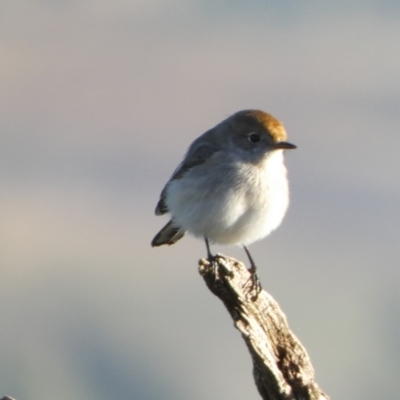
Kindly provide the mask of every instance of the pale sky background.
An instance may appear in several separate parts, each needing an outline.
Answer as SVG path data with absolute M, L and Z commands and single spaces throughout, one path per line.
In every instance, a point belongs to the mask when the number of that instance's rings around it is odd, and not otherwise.
M 400 220 L 400 0 L 322 1 L 144 0 L 14 1 L 0 1 L 0 277 L 0 396 L 7 394 L 20 400 L 73 399 L 197 400 L 260 399 L 253 382 L 250 358 L 241 337 L 220 302 L 207 289 L 197 271 L 197 260 L 206 255 L 203 242 L 187 237 L 174 246 L 151 249 L 150 240 L 167 220 L 153 215 L 159 193 L 193 139 L 237 110 L 260 107 L 282 120 L 297 150 L 286 154 L 291 184 L 291 207 L 281 227 L 267 239 L 250 246 L 264 287 L 275 297 L 287 315 L 290 326 L 308 350 L 316 372 L 317 383 L 335 400 L 397 399 L 400 388 L 400 257 L 399 252 Z M 245 260 L 242 249 L 213 247 L 217 251 Z

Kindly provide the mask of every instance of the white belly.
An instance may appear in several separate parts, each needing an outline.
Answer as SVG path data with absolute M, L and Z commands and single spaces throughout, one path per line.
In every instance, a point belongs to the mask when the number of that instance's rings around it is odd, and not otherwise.
M 283 164 L 283 153 L 280 149 L 267 156 L 262 165 L 256 166 L 252 164 L 237 164 L 222 168 L 218 168 L 218 161 L 211 170 L 212 174 L 208 173 L 210 165 L 204 165 L 197 166 L 187 173 L 180 179 L 175 180 L 170 183 L 167 194 L 167 205 L 176 224 L 186 231 L 198 237 L 207 237 L 210 241 L 221 244 L 242 245 L 247 245 L 266 236 L 280 225 L 288 206 L 288 185 L 286 175 L 286 169 Z

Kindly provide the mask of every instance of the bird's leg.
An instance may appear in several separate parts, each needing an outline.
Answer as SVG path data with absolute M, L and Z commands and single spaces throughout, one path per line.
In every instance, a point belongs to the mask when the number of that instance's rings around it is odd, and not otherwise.
M 209 241 L 207 237 L 204 238 L 207 250 L 207 258 L 208 260 L 211 264 L 212 270 L 212 274 L 214 275 L 215 283 L 218 279 L 217 268 L 217 264 L 215 260 L 216 257 L 211 253 L 210 248 Z
M 212 261 L 214 258 L 215 257 L 211 254 L 209 242 L 207 237 L 204 238 L 205 242 L 207 251 L 207 257 L 209 261 Z
M 250 268 L 249 270 L 252 274 L 256 274 L 257 268 L 253 259 L 247 247 L 245 246 L 243 246 L 246 253 L 250 262 Z
M 257 268 L 253 259 L 247 247 L 244 244 L 244 249 L 247 255 L 250 262 L 250 267 L 249 271 L 251 276 L 249 280 L 251 281 L 250 287 L 250 291 L 254 290 L 255 294 L 252 298 L 253 301 L 257 299 L 258 295 L 261 291 L 262 290 L 261 283 L 258 277 L 257 272 Z

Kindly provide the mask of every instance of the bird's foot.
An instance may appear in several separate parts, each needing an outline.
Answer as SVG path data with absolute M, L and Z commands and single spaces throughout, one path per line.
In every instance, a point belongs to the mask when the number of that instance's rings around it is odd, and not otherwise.
M 244 247 L 245 251 L 249 259 L 250 263 L 249 274 L 250 272 L 250 277 L 246 283 L 246 287 L 249 283 L 249 292 L 252 293 L 251 299 L 252 301 L 256 301 L 259 294 L 262 290 L 262 288 L 260 280 L 257 273 L 257 268 L 253 259 L 249 251 L 245 245 Z
M 218 281 L 219 277 L 217 268 L 218 264 L 216 260 L 217 259 L 217 255 L 213 255 L 210 250 L 210 247 L 209 242 L 207 238 L 205 238 L 205 242 L 207 251 L 207 260 L 210 262 L 213 276 L 214 276 L 214 283 L 216 283 Z
M 249 292 L 251 295 L 251 299 L 252 301 L 256 301 L 258 297 L 258 296 L 262 290 L 261 282 L 259 278 L 257 273 L 257 269 L 255 265 L 252 265 L 249 270 L 250 274 L 250 276 L 247 282 L 246 283 L 246 287 L 248 283 L 249 285 Z
M 251 299 L 252 301 L 256 301 L 259 294 L 260 294 L 262 290 L 260 278 L 259 278 L 257 273 L 257 269 L 255 265 L 252 265 L 250 269 L 249 268 L 250 276 L 249 280 L 250 284 L 250 288 L 249 292 L 252 293 Z

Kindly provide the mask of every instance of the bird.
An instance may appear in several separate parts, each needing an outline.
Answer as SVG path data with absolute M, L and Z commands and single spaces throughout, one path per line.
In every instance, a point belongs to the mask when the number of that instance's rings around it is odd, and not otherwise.
M 171 214 L 171 219 L 156 235 L 151 242 L 151 246 L 171 245 L 182 239 L 186 233 L 205 240 L 208 259 L 213 259 L 210 249 L 210 243 L 243 246 L 250 262 L 250 272 L 256 277 L 256 266 L 247 246 L 267 236 L 280 225 L 288 207 L 289 197 L 287 170 L 284 164 L 283 152 L 298 147 L 286 141 L 287 135 L 283 124 L 270 114 L 260 110 L 250 109 L 236 112 L 194 140 L 183 159 L 163 188 L 155 210 L 155 215 Z M 257 277 L 255 281 L 260 285 Z

